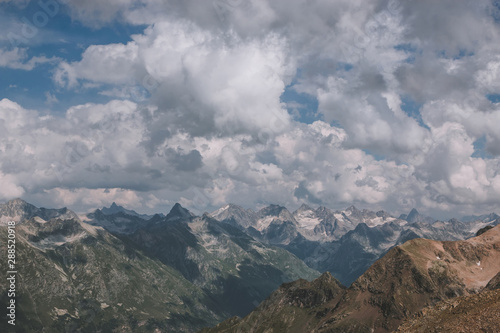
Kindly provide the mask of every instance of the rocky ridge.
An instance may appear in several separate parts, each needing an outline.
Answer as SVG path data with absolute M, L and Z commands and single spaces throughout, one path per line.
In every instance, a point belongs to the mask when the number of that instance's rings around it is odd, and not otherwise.
M 396 330 L 404 320 L 410 318 L 426 307 L 435 305 L 442 301 L 460 301 L 461 297 L 473 299 L 487 299 L 486 304 L 497 304 L 496 291 L 480 294 L 481 290 L 489 290 L 498 284 L 500 265 L 500 225 L 481 235 L 464 241 L 451 241 L 445 242 L 422 239 L 414 239 L 392 249 L 372 266 L 347 289 L 338 288 L 340 282 L 321 276 L 322 283 L 314 281 L 307 285 L 299 281 L 293 286 L 283 285 L 249 315 L 242 319 L 233 318 L 205 331 L 210 333 L 221 332 L 390 332 Z M 329 290 L 335 290 L 339 293 L 331 293 L 332 297 L 324 298 L 306 296 L 326 294 Z M 295 291 L 305 287 L 297 300 Z M 494 318 L 494 310 L 489 317 Z M 500 324 L 496 316 L 496 325 Z M 302 300 L 317 300 L 312 302 Z

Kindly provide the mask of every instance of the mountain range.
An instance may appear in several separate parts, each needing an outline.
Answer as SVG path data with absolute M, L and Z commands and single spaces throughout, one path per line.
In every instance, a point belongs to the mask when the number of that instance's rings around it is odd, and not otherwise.
M 167 215 L 161 214 L 148 215 L 129 210 L 116 204 L 79 215 L 66 208 L 56 209 L 38 208 L 20 199 L 15 199 L 0 206 L 0 239 L 7 239 L 7 221 L 16 221 L 17 253 L 19 264 L 19 284 L 18 301 L 23 310 L 20 314 L 18 331 L 55 332 L 59 331 L 104 332 L 191 332 L 214 325 L 228 318 L 222 325 L 240 327 L 247 325 L 247 315 L 255 317 L 256 310 L 268 303 L 270 298 L 288 297 L 287 302 L 301 309 L 315 308 L 319 304 L 331 304 L 316 312 L 317 321 L 307 319 L 310 324 L 322 322 L 323 318 L 332 318 L 344 329 L 353 325 L 355 317 L 344 316 L 356 307 L 344 299 L 361 299 L 371 307 L 361 308 L 360 313 L 380 313 L 403 294 L 416 292 L 428 295 L 414 304 L 404 297 L 400 299 L 402 306 L 387 309 L 391 315 L 381 318 L 375 316 L 363 325 L 382 329 L 393 328 L 417 309 L 459 295 L 474 295 L 480 289 L 463 288 L 461 282 L 448 291 L 443 284 L 431 286 L 437 275 L 424 274 L 421 266 L 411 266 L 403 280 L 393 281 L 408 262 L 408 246 L 439 247 L 438 243 L 418 243 L 424 238 L 446 241 L 463 241 L 475 235 L 479 229 L 492 228 L 500 223 L 499 216 L 493 213 L 461 221 L 457 220 L 439 221 L 421 215 L 415 210 L 397 218 L 384 211 L 359 210 L 353 206 L 339 212 L 323 207 L 314 208 L 304 205 L 292 212 L 280 205 L 270 205 L 257 211 L 229 204 L 213 212 L 198 216 L 176 203 Z M 436 274 L 442 271 L 441 263 L 460 259 L 447 250 L 435 257 L 445 258 L 436 264 Z M 332 314 L 333 308 L 344 309 L 340 317 Z M 394 282 L 391 288 L 377 285 L 386 281 Z M 7 281 L 0 281 L 0 290 L 7 290 Z M 5 243 L 0 242 L 1 251 L 6 252 Z M 253 327 L 267 327 L 259 321 Z M 1 305 L 8 301 L 3 292 Z M 298 315 L 296 308 L 285 308 Z M 458 247 L 468 247 L 468 240 Z M 394 264 L 392 270 L 384 260 Z M 384 272 L 384 279 L 380 279 L 379 272 Z M 485 274 L 480 283 L 487 283 Z
M 0 229 L 0 239 L 7 240 L 7 220 L 16 221 L 16 260 L 18 268 L 18 289 L 15 296 L 19 311 L 16 332 L 107 332 L 118 331 L 151 332 L 157 330 L 161 332 L 192 332 L 202 327 L 212 325 L 230 316 L 245 315 L 281 284 L 301 278 L 312 279 L 320 275 L 286 250 L 262 244 L 233 227 L 219 222 L 207 216 L 195 217 L 179 205 L 175 205 L 167 216 L 155 215 L 147 221 L 120 211 L 107 215 L 96 211 L 88 215 L 115 226 L 120 225 L 119 219 L 124 218 L 129 226 L 127 234 L 113 233 L 102 227 L 84 222 L 74 213 L 67 209 L 43 209 L 17 199 L 0 206 L 0 218 L 4 225 Z M 1 304 L 7 306 L 7 279 L 1 279 L 0 286 L 2 293 Z M 1 331 L 9 332 L 6 320 L 0 323 Z M 1 241 L 0 252 L 7 253 L 6 243 Z M 131 221 L 140 225 L 133 227 Z
M 242 319 L 233 317 L 210 329 L 204 329 L 202 333 L 263 332 L 308 332 L 312 333 L 327 332 L 473 332 L 496 332 L 500 323 L 500 289 L 500 226 L 496 226 L 476 237 L 463 241 L 436 241 L 424 239 L 414 239 L 392 249 L 365 272 L 347 289 L 328 273 L 311 282 L 300 280 L 284 284 L 248 315 Z
M 283 247 L 303 260 L 308 266 L 321 272 L 330 271 L 343 285 L 349 285 L 390 249 L 395 246 L 415 238 L 425 238 L 439 240 L 462 240 L 472 237 L 480 229 L 486 226 L 493 226 L 500 223 L 500 216 L 494 213 L 482 216 L 474 220 L 468 219 L 466 223 L 455 219 L 440 221 L 421 215 L 415 208 L 407 215 L 402 215 L 397 218 L 384 211 L 375 212 L 367 210 L 360 210 L 353 206 L 341 211 L 334 211 L 322 206 L 314 209 L 304 204 L 294 212 L 290 212 L 283 206 L 271 205 L 256 212 L 229 204 L 212 213 L 213 218 L 237 227 L 263 243 Z

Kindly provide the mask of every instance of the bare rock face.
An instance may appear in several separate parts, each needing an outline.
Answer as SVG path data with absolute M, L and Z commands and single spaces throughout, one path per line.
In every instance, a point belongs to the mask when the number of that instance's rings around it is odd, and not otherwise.
M 24 221 L 37 216 L 45 220 L 56 218 L 65 219 L 78 219 L 77 215 L 73 212 L 65 207 L 60 209 L 53 209 L 39 208 L 32 205 L 21 199 L 14 199 L 4 204 L 0 205 L 0 225 L 6 225 L 7 222 L 11 220 L 21 224 Z
M 499 273 L 489 281 L 485 288 L 485 290 L 493 290 L 500 289 L 500 270 Z
M 434 333 L 447 332 L 468 333 L 497 332 L 500 325 L 500 289 L 486 290 L 478 294 L 460 297 L 438 303 L 434 306 L 425 308 L 415 316 L 405 321 L 395 332 L 402 333 Z
M 491 327 L 498 327 L 499 297 L 498 291 L 500 264 L 500 225 L 482 234 L 469 240 L 444 242 L 421 239 L 411 240 L 391 250 L 373 265 L 346 290 L 339 287 L 325 275 L 310 283 L 299 281 L 284 285 L 249 315 L 240 320 L 233 319 L 205 332 L 393 332 L 406 320 L 399 332 L 484 332 L 496 332 Z M 423 318 L 430 318 L 420 330 L 413 330 Z M 456 323 L 447 319 L 450 313 L 457 316 Z M 485 311 L 472 310 L 476 307 Z M 467 317 L 468 311 L 473 315 Z

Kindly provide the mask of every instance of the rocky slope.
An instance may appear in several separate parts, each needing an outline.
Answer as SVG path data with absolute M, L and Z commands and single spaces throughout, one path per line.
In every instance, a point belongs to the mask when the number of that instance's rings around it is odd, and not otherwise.
M 16 298 L 17 311 L 16 332 L 102 332 L 121 331 L 150 332 L 155 330 L 189 332 L 196 328 L 225 317 L 219 306 L 200 288 L 196 287 L 174 269 L 148 257 L 124 243 L 101 228 L 92 227 L 77 220 L 56 218 L 46 221 L 38 216 L 20 222 L 16 227 L 16 256 L 17 272 Z M 6 279 L 1 279 L 0 284 L 2 308 L 7 307 Z M 7 239 L 7 228 L 0 226 L 0 239 Z M 6 321 L 1 320 L 0 331 L 9 332 Z M 0 252 L 7 253 L 6 245 L 3 241 L 0 245 Z M 2 268 L 6 266 L 2 256 Z
M 95 332 L 127 331 L 142 332 L 191 332 L 204 326 L 214 324 L 233 315 L 245 315 L 282 283 L 300 278 L 313 279 L 320 274 L 305 265 L 302 261 L 285 250 L 264 245 L 229 224 L 221 223 L 207 216 L 197 217 L 179 205 L 175 205 L 167 216 L 156 215 L 147 220 L 120 210 L 103 212 L 99 210 L 85 217 L 90 222 L 103 225 L 110 230 L 83 222 L 72 212 L 66 209 L 50 209 L 38 208 L 21 200 L 14 200 L 0 207 L 1 219 L 16 220 L 16 236 L 19 288 L 16 298 L 20 307 L 17 330 L 44 332 L 70 331 Z M 6 279 L 0 280 L 1 304 L 6 305 Z M 0 239 L 7 239 L 7 226 L 0 226 Z M 0 242 L 0 252 L 7 253 L 5 242 Z M 2 267 L 6 267 L 6 256 L 1 259 Z
M 221 303 L 225 311 L 233 315 L 245 315 L 250 311 L 282 283 L 300 278 L 313 279 L 320 274 L 306 266 L 300 259 L 283 249 L 270 247 L 259 242 L 240 230 L 228 224 L 219 222 L 207 215 L 200 217 L 192 216 L 179 205 L 174 207 L 166 218 L 150 221 L 147 227 L 138 230 L 132 234 L 119 236 L 123 240 L 133 244 L 151 257 L 156 258 L 165 264 L 175 268 L 187 279 L 201 288 L 214 299 Z
M 396 329 L 403 321 L 427 307 L 442 301 L 478 294 L 491 280 L 489 286 L 496 285 L 500 268 L 500 225 L 480 235 L 465 241 L 436 241 L 424 239 L 414 239 L 392 249 L 372 266 L 347 289 L 343 290 L 337 281 L 325 274 L 319 279 L 308 284 L 298 281 L 291 285 L 283 285 L 249 315 L 242 319 L 233 318 L 205 332 L 295 332 L 324 332 L 390 332 Z M 326 293 L 332 297 L 309 297 L 309 295 L 325 295 Z M 484 297 L 493 299 L 492 304 L 496 303 L 495 294 Z M 297 294 L 295 290 L 304 289 Z
M 402 333 L 439 333 L 443 332 L 456 333 L 470 333 L 497 332 L 500 325 L 500 273 L 488 283 L 483 291 L 478 294 L 463 296 L 440 302 L 433 306 L 425 308 L 416 315 L 406 320 L 395 332 Z

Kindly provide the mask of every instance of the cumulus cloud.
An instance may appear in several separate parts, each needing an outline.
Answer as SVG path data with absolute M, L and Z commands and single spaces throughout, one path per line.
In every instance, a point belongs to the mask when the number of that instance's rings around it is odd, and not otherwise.
M 55 81 L 62 86 L 73 88 L 82 80 L 100 84 L 138 84 L 152 91 L 152 99 L 159 108 L 158 113 L 162 113 L 161 121 L 170 125 L 170 131 L 186 131 L 193 135 L 207 135 L 218 133 L 229 135 L 243 131 L 258 133 L 263 127 L 274 132 L 282 131 L 289 125 L 290 117 L 280 101 L 280 97 L 294 72 L 287 62 L 285 51 L 287 45 L 281 38 L 272 34 L 261 40 L 245 41 L 235 35 L 217 36 L 202 30 L 194 24 L 185 21 L 162 22 L 150 27 L 141 35 L 134 35 L 134 41 L 125 44 L 95 45 L 88 48 L 83 54 L 81 61 L 72 63 L 61 63 L 54 76 Z
M 428 135 L 427 131 L 418 124 L 416 120 L 404 114 L 400 107 L 401 102 L 398 96 L 385 95 L 386 89 L 371 87 L 367 88 L 361 87 L 373 81 L 373 85 L 384 85 L 383 78 L 379 75 L 371 78 L 367 77 L 360 78 L 357 85 L 354 85 L 343 78 L 328 78 L 326 89 L 318 91 L 319 109 L 328 121 L 336 121 L 349 133 L 349 140 L 347 144 L 351 146 L 370 150 L 376 153 L 387 155 L 395 154 L 400 155 L 412 153 L 416 150 L 421 150 L 427 139 Z
M 0 149 L 2 157 L 0 167 L 5 199 L 21 195 L 43 202 L 50 198 L 54 203 L 86 209 L 116 201 L 135 208 L 147 207 L 149 211 L 153 201 L 161 208 L 180 200 L 198 213 L 228 202 L 235 202 L 246 206 L 277 202 L 294 207 L 305 201 L 340 208 L 352 203 L 375 209 L 405 210 L 416 205 L 434 209 L 452 209 L 455 205 L 489 207 L 500 197 L 497 169 L 498 161 L 470 157 L 474 151 L 473 142 L 462 125 L 455 123 L 447 123 L 431 132 L 433 140 L 420 164 L 408 165 L 385 160 L 379 160 L 357 148 L 346 148 L 345 141 L 349 139 L 346 130 L 318 121 L 308 125 L 294 122 L 292 128 L 258 144 L 252 143 L 252 134 L 240 134 L 229 137 L 191 137 L 185 133 L 169 135 L 159 142 L 153 152 L 144 143 L 148 138 L 148 128 L 156 110 L 127 101 L 113 101 L 107 104 L 86 104 L 69 108 L 64 118 L 55 118 L 24 109 L 15 103 L 5 99 L 0 102 L 3 131 Z
M 132 35 L 129 42 L 88 46 L 77 60 L 61 61 L 52 75 L 59 94 L 100 88 L 100 96 L 122 99 L 71 106 L 61 117 L 26 109 L 6 98 L 0 102 L 0 180 L 7 190 L 0 192 L 3 197 L 24 195 L 39 199 L 48 194 L 59 204 L 88 208 L 114 200 L 138 209 L 164 207 L 178 200 L 196 211 L 208 210 L 230 201 L 251 207 L 274 202 L 294 207 L 305 201 L 337 208 L 354 203 L 367 208 L 405 211 L 415 206 L 433 214 L 478 213 L 497 209 L 500 192 L 499 158 L 500 154 L 500 106 L 490 97 L 500 94 L 500 77 L 498 7 L 489 1 L 381 1 L 229 0 L 202 1 L 116 0 L 108 2 L 88 1 L 63 2 L 71 18 L 94 28 L 116 24 L 145 25 L 144 32 Z M 25 49 L 0 50 L 0 66 L 27 71 L 52 59 L 28 56 Z M 286 108 L 295 105 L 312 108 L 299 100 L 283 102 L 284 91 L 293 91 L 317 100 L 318 110 L 307 110 L 317 116 L 308 124 L 295 121 Z M 478 142 L 483 142 L 487 156 L 478 152 Z M 412 101 L 415 110 L 409 110 L 406 101 Z

